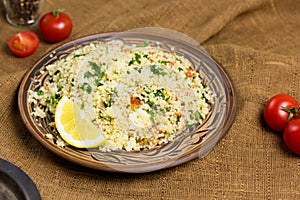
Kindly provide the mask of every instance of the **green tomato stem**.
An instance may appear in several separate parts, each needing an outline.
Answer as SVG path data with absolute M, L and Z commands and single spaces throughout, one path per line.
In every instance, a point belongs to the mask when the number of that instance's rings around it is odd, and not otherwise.
M 66 10 L 64 9 L 58 9 L 56 10 L 55 10 L 52 12 L 55 18 L 58 18 L 60 13 L 64 12 Z
M 286 121 L 290 121 L 293 117 L 299 117 L 299 110 L 300 110 L 299 106 L 296 106 L 292 108 L 288 108 L 284 106 L 281 106 L 281 108 L 285 111 L 289 113 L 288 120 Z

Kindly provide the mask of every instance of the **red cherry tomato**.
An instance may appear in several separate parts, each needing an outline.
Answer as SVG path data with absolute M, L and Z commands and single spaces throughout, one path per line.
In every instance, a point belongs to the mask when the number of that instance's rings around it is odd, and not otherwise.
M 47 13 L 43 15 L 39 22 L 39 29 L 42 36 L 47 42 L 53 43 L 62 41 L 69 37 L 71 33 L 72 29 L 72 22 L 69 16 L 60 10 L 57 11 L 55 11 Z
M 291 109 L 294 107 L 299 105 L 297 101 L 291 96 L 286 94 L 278 94 L 269 99 L 265 106 L 264 111 L 264 118 L 269 127 L 276 131 L 283 131 L 288 121 L 288 118 L 290 113 L 283 109 L 282 106 Z
M 21 32 L 10 37 L 8 41 L 8 46 L 11 51 L 16 55 L 20 57 L 25 57 L 30 55 L 34 53 L 36 50 L 38 46 L 40 41 L 39 38 L 36 33 L 29 31 L 25 32 Z
M 283 133 L 284 142 L 288 149 L 297 154 L 300 155 L 300 118 L 296 118 L 288 122 L 288 123 L 284 129 L 284 135 Z

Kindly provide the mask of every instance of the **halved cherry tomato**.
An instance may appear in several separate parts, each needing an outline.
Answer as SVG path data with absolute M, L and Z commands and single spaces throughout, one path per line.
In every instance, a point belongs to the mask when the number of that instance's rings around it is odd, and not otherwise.
M 20 57 L 25 57 L 30 55 L 34 53 L 36 50 L 38 46 L 40 41 L 39 38 L 36 33 L 29 31 L 25 32 L 21 32 L 10 37 L 8 41 L 8 46 L 11 51 L 16 55 Z
M 269 127 L 276 131 L 283 131 L 288 122 L 288 119 L 291 113 L 283 108 L 292 109 L 300 105 L 298 103 L 292 96 L 285 94 L 278 94 L 269 99 L 265 106 L 264 111 L 264 118 Z

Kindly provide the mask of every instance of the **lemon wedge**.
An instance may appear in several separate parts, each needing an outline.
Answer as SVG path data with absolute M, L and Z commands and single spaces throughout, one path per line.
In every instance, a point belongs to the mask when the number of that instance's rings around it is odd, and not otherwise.
M 72 100 L 65 96 L 60 99 L 57 105 L 55 113 L 55 124 L 58 131 L 63 140 L 64 140 L 69 144 L 75 147 L 80 148 L 91 148 L 100 146 L 104 144 L 106 140 L 100 129 L 95 125 L 89 119 L 82 109 L 81 110 L 79 105 L 75 104 Z

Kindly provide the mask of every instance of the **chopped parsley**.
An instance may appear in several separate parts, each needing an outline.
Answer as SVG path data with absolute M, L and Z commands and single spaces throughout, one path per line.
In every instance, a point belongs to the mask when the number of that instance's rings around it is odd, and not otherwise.
M 36 91 L 38 96 L 41 96 L 45 93 L 41 90 L 38 90 Z
M 176 61 L 180 61 L 178 62 L 182 63 L 182 60 L 177 57 L 175 57 Z
M 90 78 L 94 76 L 90 71 L 88 71 L 84 73 L 84 78 Z
M 179 67 L 178 70 L 179 71 L 183 71 L 183 68 Z
M 101 80 L 104 76 L 104 72 L 95 62 L 89 61 L 88 62 L 89 64 L 94 71 L 94 75 L 96 76 Z
M 134 64 L 134 63 L 141 64 L 141 55 L 137 53 L 135 53 L 135 57 L 130 60 L 128 64 L 128 66 L 130 66 Z
M 203 118 L 201 114 L 197 109 L 194 114 L 195 118 L 197 121 Z
M 57 94 L 52 95 L 49 100 L 49 98 L 47 98 L 45 102 L 49 104 L 53 104 L 51 105 L 56 106 L 61 98 L 61 96 L 60 95 L 56 93 Z
M 168 74 L 163 70 L 163 69 L 158 67 L 155 65 L 150 65 L 150 70 L 153 74 L 157 75 L 161 75 L 164 76 Z
M 168 107 L 164 109 L 168 112 L 171 111 L 171 107 Z
M 83 90 L 84 91 L 85 91 L 89 94 L 91 94 L 92 90 L 92 87 L 89 85 L 91 84 L 89 84 L 85 82 L 78 87 Z
M 113 106 L 112 105 L 112 98 L 110 95 L 110 99 L 109 97 L 108 101 L 103 101 L 103 104 L 105 108 Z
M 165 95 L 163 91 L 163 89 L 158 89 L 154 94 L 155 97 L 162 97 L 160 98 L 165 99 Z
M 153 106 L 154 104 L 154 102 L 149 100 L 145 103 L 149 105 L 149 106 Z
M 148 47 L 150 45 L 148 40 L 145 40 L 143 44 L 143 47 Z
M 56 70 L 54 73 L 54 75 L 56 75 L 60 73 L 60 70 Z
M 149 60 L 150 58 L 148 54 L 144 54 L 143 57 Z
M 77 54 L 73 56 L 73 58 L 82 57 L 80 56 L 85 56 L 87 54 Z
M 98 114 L 99 118 L 100 119 L 105 120 L 111 122 L 115 119 L 114 117 L 110 116 L 103 116 L 102 112 L 100 110 Z
M 154 112 L 150 110 L 146 110 L 146 112 L 150 115 L 150 119 L 153 124 L 155 120 L 154 119 Z
M 142 69 L 141 67 L 134 67 L 134 70 L 139 71 L 137 72 L 141 73 Z
M 159 60 L 159 63 L 166 65 L 171 62 L 169 61 L 163 60 Z

